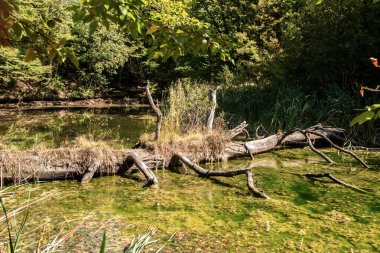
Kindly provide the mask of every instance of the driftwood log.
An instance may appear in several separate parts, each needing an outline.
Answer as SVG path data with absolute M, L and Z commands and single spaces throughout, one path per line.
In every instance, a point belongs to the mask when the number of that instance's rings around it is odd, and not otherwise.
M 51 180 L 71 178 L 80 179 L 82 183 L 88 183 L 93 176 L 121 174 L 139 172 L 148 180 L 145 186 L 158 187 L 158 179 L 151 170 L 168 167 L 169 163 L 162 157 L 147 149 L 141 148 L 115 151 L 98 148 L 77 149 L 61 149 L 37 151 L 0 151 L 0 169 L 1 185 L 5 181 L 44 180 Z M 324 140 L 333 147 L 352 156 L 364 166 L 369 167 L 366 163 L 353 153 L 335 144 L 332 139 L 344 130 L 318 125 L 303 130 L 298 129 L 285 133 L 280 132 L 262 139 L 244 142 L 231 140 L 236 136 L 245 132 L 248 124 L 244 122 L 234 128 L 225 132 L 225 137 L 229 140 L 226 144 L 221 156 L 221 160 L 226 160 L 263 153 L 280 148 L 290 143 L 303 143 L 310 146 L 312 150 L 330 163 L 334 162 L 314 146 L 313 141 Z M 192 161 L 196 158 L 191 153 L 181 154 L 176 152 L 170 160 L 171 166 L 180 166 L 184 164 L 196 172 L 201 177 L 228 177 L 245 174 L 247 178 L 248 189 L 256 196 L 264 198 L 269 198 L 264 192 L 256 188 L 253 182 L 253 172 L 249 169 L 242 169 L 230 171 L 207 171 Z M 207 161 L 207 158 L 196 159 L 201 163 Z M 331 179 L 331 175 L 322 174 Z M 314 177 L 309 175 L 305 176 Z

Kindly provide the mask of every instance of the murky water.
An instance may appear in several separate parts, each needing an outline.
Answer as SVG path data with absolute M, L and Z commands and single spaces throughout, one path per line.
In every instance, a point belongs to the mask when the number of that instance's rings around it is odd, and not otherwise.
M 11 111 L 0 111 L 0 141 L 8 146 L 13 146 L 19 149 L 28 149 L 40 146 L 49 147 L 53 148 L 71 144 L 79 138 L 95 141 L 104 141 L 112 146 L 119 147 L 132 147 L 137 141 L 142 132 L 151 130 L 154 125 L 153 117 L 146 114 L 146 111 L 130 108 L 110 108 L 108 109 L 49 110 Z
M 152 245 L 152 252 L 174 235 L 162 252 L 380 252 L 380 153 L 358 152 L 375 169 L 364 169 L 354 160 L 333 150 L 325 150 L 333 160 L 337 161 L 338 166 L 330 166 L 306 149 L 297 149 L 270 153 L 256 156 L 255 160 L 241 159 L 222 164 L 207 165 L 206 167 L 223 169 L 252 168 L 257 186 L 265 191 L 273 200 L 266 200 L 255 198 L 247 190 L 245 177 L 204 179 L 196 176 L 192 171 L 183 169 L 181 174 L 165 170 L 155 172 L 159 179 L 160 189 L 143 189 L 143 178 L 137 175 L 130 177 L 112 176 L 93 179 L 88 185 L 82 185 L 75 181 L 64 181 L 25 185 L 18 189 L 15 195 L 4 200 L 9 212 L 29 201 L 39 199 L 48 193 L 53 195 L 29 206 L 30 213 L 22 242 L 25 248 L 36 248 L 39 241 L 45 242 L 52 241 L 57 234 L 62 235 L 74 229 L 73 233 L 62 245 L 59 252 L 99 252 L 103 230 L 107 233 L 107 252 L 122 252 L 123 247 L 135 236 L 144 233 L 151 228 L 157 228 L 156 238 L 160 241 Z M 305 179 L 304 173 L 330 172 L 338 178 L 367 191 L 367 193 L 360 193 L 333 183 L 326 179 L 314 180 Z M 0 224 L 0 234 L 3 245 L 6 239 L 5 222 Z M 19 221 L 23 217 L 24 211 L 16 216 Z

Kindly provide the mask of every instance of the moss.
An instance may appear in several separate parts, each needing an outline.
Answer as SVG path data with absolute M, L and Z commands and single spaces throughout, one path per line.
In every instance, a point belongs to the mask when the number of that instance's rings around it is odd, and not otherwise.
M 378 232 L 380 228 L 379 200 L 378 195 L 364 194 L 324 181 L 311 182 L 297 175 L 306 171 L 324 171 L 320 164 L 303 163 L 291 168 L 281 166 L 284 157 L 297 155 L 297 151 L 278 151 L 282 158 L 278 160 L 279 168 L 256 167 L 253 169 L 260 187 L 274 199 L 270 201 L 253 198 L 246 189 L 244 177 L 222 178 L 217 181 L 199 178 L 192 174 L 182 175 L 164 171 L 157 171 L 161 187 L 156 190 L 141 188 L 143 182 L 136 181 L 121 177 L 106 177 L 94 179 L 90 184 L 84 186 L 72 181 L 49 183 L 31 186 L 35 195 L 55 188 L 63 196 L 32 208 L 31 217 L 39 217 L 39 219 L 29 219 L 29 225 L 36 224 L 43 220 L 49 221 L 52 227 L 58 227 L 64 220 L 70 220 L 66 228 L 75 227 L 80 219 L 91 213 L 89 224 L 81 228 L 80 233 L 76 234 L 65 243 L 67 248 L 82 247 L 84 251 L 94 250 L 98 244 L 78 241 L 78 237 L 84 236 L 93 242 L 99 234 L 93 233 L 103 226 L 110 231 L 110 240 L 108 244 L 115 251 L 125 245 L 132 236 L 144 232 L 150 227 L 158 227 L 158 237 L 165 241 L 171 234 L 177 233 L 167 247 L 169 252 L 285 252 L 347 252 L 352 250 L 356 252 L 370 252 L 379 248 L 378 239 Z M 354 173 L 349 170 L 349 161 L 339 162 L 340 166 L 327 168 L 338 177 L 363 188 L 371 188 L 375 194 L 379 194 L 380 188 L 378 181 L 380 177 L 379 172 L 358 168 Z M 6 202 L 10 209 L 15 208 L 27 194 L 25 192 Z M 224 168 L 246 167 L 249 160 L 244 159 L 229 162 Z M 256 161 L 261 159 L 268 160 L 270 154 L 256 156 Z M 311 154 L 310 160 L 314 160 L 315 156 Z

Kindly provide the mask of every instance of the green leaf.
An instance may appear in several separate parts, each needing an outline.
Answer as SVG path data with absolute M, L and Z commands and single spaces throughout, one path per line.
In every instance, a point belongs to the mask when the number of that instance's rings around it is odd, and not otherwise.
M 141 19 L 138 19 L 136 23 L 137 27 L 137 30 L 139 34 L 142 34 L 142 31 L 145 26 L 145 25 L 142 21 Z
M 148 56 L 147 60 L 149 61 L 153 59 L 156 59 L 160 57 L 160 53 L 156 51 L 152 53 Z
M 150 26 L 146 33 L 146 35 L 152 34 L 152 33 L 156 32 L 159 28 L 161 26 L 159 26 L 155 24 L 154 24 Z
M 370 106 L 369 105 L 368 110 L 373 110 L 379 108 L 380 108 L 380 104 L 374 104 Z
M 22 34 L 23 29 L 21 23 L 15 23 L 12 28 L 13 28 L 14 34 L 17 37 L 15 38 L 19 38 Z
M 98 22 L 95 20 L 91 22 L 89 26 L 89 32 L 91 36 L 94 32 L 95 32 L 98 27 Z
M 70 60 L 75 66 L 77 68 L 79 68 L 79 62 L 75 54 L 71 48 L 67 48 L 66 50 L 66 54 L 67 56 Z
M 380 110 L 378 110 L 373 119 L 376 120 L 376 119 L 380 118 Z
M 351 127 L 357 124 L 361 125 L 362 124 L 367 121 L 372 119 L 373 117 L 374 119 L 375 113 L 372 111 L 365 111 L 357 116 L 351 121 L 350 126 Z
M 128 11 L 124 6 L 120 5 L 119 8 L 119 9 L 123 16 L 124 14 L 124 16 L 127 15 Z
M 102 19 L 101 22 L 102 25 L 106 27 L 107 30 L 111 29 L 110 28 L 110 24 L 108 20 L 106 19 Z
M 56 49 L 57 48 L 55 48 L 51 49 L 48 53 L 48 59 L 51 61 L 55 58 L 58 52 Z
M 100 253 L 105 253 L 106 239 L 106 232 L 104 229 L 103 236 L 101 244 Z
M 66 60 L 67 55 L 66 50 L 62 49 L 64 48 L 61 48 L 57 49 L 58 62 L 59 61 L 60 63 L 64 63 Z
M 37 54 L 33 48 L 28 48 L 25 55 L 25 61 L 28 62 L 29 62 L 37 58 Z
M 29 211 L 28 209 L 21 223 L 18 231 L 16 236 L 16 240 L 14 244 L 14 251 L 16 252 L 17 247 L 20 241 L 22 233 L 23 233 L 25 226 L 27 220 L 29 215 Z
M 136 21 L 136 17 L 132 12 L 128 12 L 127 15 L 131 20 Z

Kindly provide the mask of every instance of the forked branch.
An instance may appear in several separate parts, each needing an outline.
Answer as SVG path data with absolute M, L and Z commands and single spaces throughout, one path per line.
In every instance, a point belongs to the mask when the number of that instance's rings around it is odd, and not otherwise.
M 178 158 L 181 162 L 191 169 L 194 170 L 199 176 L 207 178 L 216 176 L 221 177 L 233 177 L 237 175 L 240 175 L 245 174 L 247 178 L 247 186 L 248 188 L 255 196 L 267 199 L 269 199 L 269 196 L 259 189 L 255 187 L 253 178 L 253 174 L 250 169 L 243 169 L 224 171 L 210 171 L 203 168 L 193 162 L 182 154 L 176 153 L 174 156 Z
M 345 187 L 350 188 L 363 193 L 368 193 L 368 192 L 355 186 L 351 185 L 340 180 L 331 175 L 331 173 L 328 172 L 324 173 L 314 174 L 310 173 L 303 175 L 308 178 L 321 178 L 325 177 L 328 178 L 335 183 L 336 183 Z
M 350 155 L 353 157 L 362 164 L 365 168 L 369 168 L 369 166 L 360 158 L 354 153 L 344 148 L 340 147 L 333 142 L 332 143 L 331 139 L 324 135 L 314 131 L 308 131 L 307 129 L 307 132 L 311 133 L 320 137 L 326 140 L 331 146 L 340 151 Z

